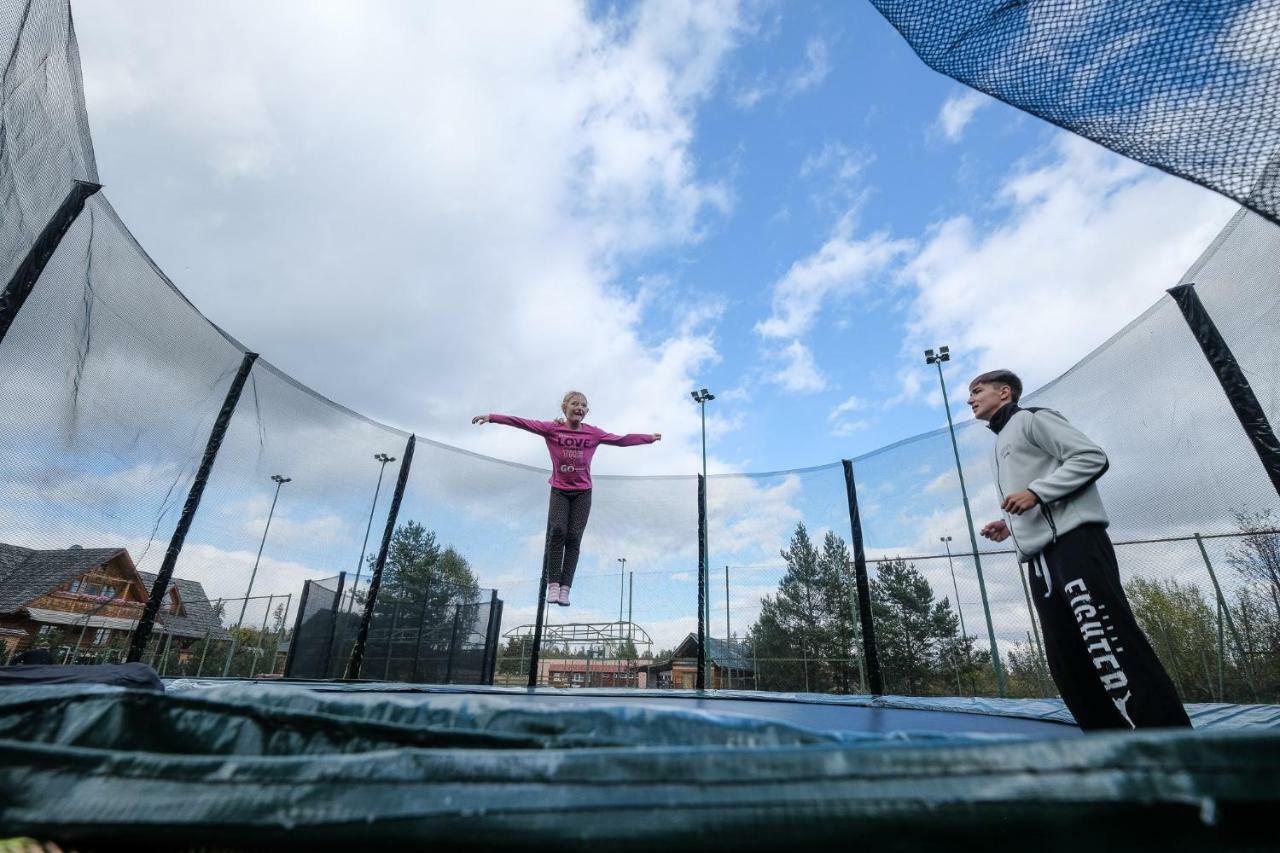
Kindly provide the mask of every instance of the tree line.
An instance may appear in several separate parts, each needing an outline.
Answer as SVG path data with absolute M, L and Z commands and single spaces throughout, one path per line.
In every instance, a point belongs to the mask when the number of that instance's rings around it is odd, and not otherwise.
M 1212 587 L 1171 578 L 1123 577 L 1134 613 L 1186 702 L 1280 702 L 1280 534 L 1270 511 L 1235 514 L 1239 537 L 1228 553 L 1222 600 Z M 864 666 L 855 579 L 846 541 L 830 530 L 817 545 L 801 522 L 780 554 L 787 567 L 775 593 L 762 599 L 760 614 L 743 641 L 743 653 L 753 661 L 760 690 L 855 693 L 864 691 Z M 959 615 L 949 597 L 937 595 L 926 577 L 912 561 L 892 559 L 877 561 L 870 583 L 870 601 L 885 692 L 910 695 L 996 695 L 996 685 L 987 639 L 961 630 Z M 1002 646 L 1007 695 L 1014 697 L 1056 696 L 1038 636 L 1028 633 L 1025 641 Z

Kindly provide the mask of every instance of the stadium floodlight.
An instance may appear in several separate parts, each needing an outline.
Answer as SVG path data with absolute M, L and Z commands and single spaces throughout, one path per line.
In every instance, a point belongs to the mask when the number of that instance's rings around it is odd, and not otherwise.
M 222 677 L 228 676 L 239 643 L 240 633 L 248 603 L 251 597 L 253 586 L 271 523 L 281 490 L 284 484 L 291 482 L 291 478 L 278 474 L 273 474 L 270 478 L 276 485 L 275 491 L 253 567 L 239 617 L 232 635 L 232 640 L 230 650 L 222 672 Z
M 385 453 L 376 453 L 373 458 L 380 463 L 380 469 L 367 524 L 354 582 L 351 588 L 351 598 L 347 609 L 349 613 L 353 608 L 365 558 L 368 540 L 386 465 L 397 460 Z
M 1004 672 L 998 649 L 976 537 L 976 532 L 969 503 L 957 441 L 942 367 L 942 363 L 951 359 L 949 346 L 940 346 L 936 354 L 932 349 L 925 350 L 926 364 L 936 365 L 941 388 L 943 405 L 947 420 L 955 461 L 976 571 L 987 624 L 998 696 L 1005 697 L 1005 683 Z

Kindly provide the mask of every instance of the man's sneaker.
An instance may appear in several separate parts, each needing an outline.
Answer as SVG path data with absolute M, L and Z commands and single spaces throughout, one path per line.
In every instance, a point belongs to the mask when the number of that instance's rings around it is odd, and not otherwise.
M 561 587 L 559 583 L 548 583 L 546 591 L 546 602 L 550 604 L 553 603 L 559 603 Z
M 567 585 L 560 585 L 557 604 L 566 607 L 570 605 L 570 587 Z

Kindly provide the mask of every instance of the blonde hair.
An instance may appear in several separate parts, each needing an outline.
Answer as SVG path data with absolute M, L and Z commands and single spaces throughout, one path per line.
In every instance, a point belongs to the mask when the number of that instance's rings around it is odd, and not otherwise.
M 585 394 L 579 391 L 572 390 L 565 393 L 560 406 L 563 411 L 573 397 L 581 397 L 585 403 L 588 402 Z

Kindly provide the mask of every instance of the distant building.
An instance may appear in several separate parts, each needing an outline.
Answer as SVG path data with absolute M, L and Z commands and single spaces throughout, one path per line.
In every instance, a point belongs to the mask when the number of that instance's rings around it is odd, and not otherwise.
M 581 687 L 617 687 L 640 688 L 648 686 L 646 668 L 650 659 L 557 657 L 539 657 L 538 684 L 556 687 L 572 688 Z M 516 678 L 521 681 L 527 677 L 523 673 Z
M 707 656 L 710 672 L 710 682 L 706 686 L 711 689 L 755 689 L 756 685 L 753 661 L 744 655 L 740 646 L 720 639 L 707 637 Z M 696 684 L 698 649 L 697 635 L 691 632 L 680 644 L 669 659 L 655 662 L 645 668 L 649 685 L 656 688 L 673 688 L 694 689 Z
M 79 548 L 40 550 L 0 543 L 0 662 L 7 661 L 12 654 L 60 633 L 60 645 L 74 649 L 76 657 L 103 649 L 114 642 L 127 639 L 141 617 L 156 575 L 138 571 L 128 551 L 121 548 Z M 200 583 L 175 577 L 157 619 L 157 635 L 169 635 L 180 651 L 209 635 L 210 639 L 229 639 Z

